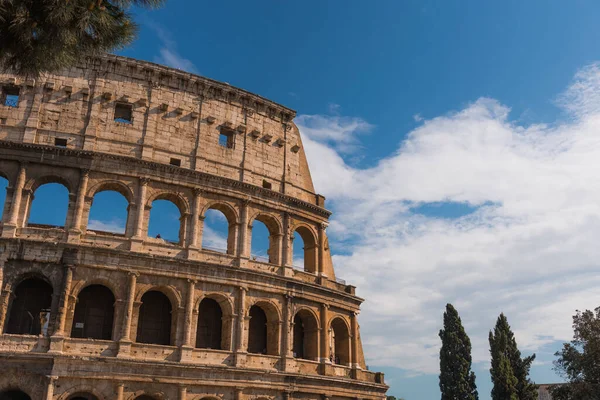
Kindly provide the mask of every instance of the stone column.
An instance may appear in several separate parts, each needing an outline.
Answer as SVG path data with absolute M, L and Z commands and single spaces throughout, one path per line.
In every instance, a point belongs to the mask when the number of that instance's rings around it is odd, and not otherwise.
M 318 260 L 317 271 L 319 276 L 326 276 L 324 272 L 324 264 L 325 242 L 325 232 L 326 224 L 320 224 L 318 228 Z
M 269 253 L 270 263 L 278 265 L 282 265 L 282 255 L 281 257 L 282 250 L 283 234 L 279 233 L 271 236 L 270 239 L 270 246 Z
M 134 272 L 129 272 L 129 285 L 125 313 L 122 326 L 121 337 L 119 341 L 119 352 L 118 356 L 123 356 L 128 354 L 130 349 L 132 340 L 131 341 L 130 333 L 132 320 L 133 310 L 135 298 L 135 294 L 138 274 Z
M 53 400 L 54 390 L 55 381 L 59 378 L 56 376 L 47 376 L 48 382 L 46 389 L 45 400 Z
M 234 400 L 243 400 L 244 396 L 243 395 L 243 388 L 235 388 L 234 391 Z
M 188 247 L 192 249 L 198 249 L 198 234 L 200 211 L 201 191 L 198 189 L 194 189 L 194 197 L 192 213 L 191 230 L 191 234 L 188 243 Z
M 16 228 L 17 228 L 19 212 L 21 208 L 21 204 L 23 191 L 26 179 L 26 164 L 21 162 L 18 174 L 17 179 L 14 185 L 12 198 L 9 215 L 8 222 L 4 224 L 2 232 L 2 237 L 14 237 L 16 233 Z
M 77 232 L 77 233 L 81 232 L 81 224 L 83 211 L 85 203 L 85 200 L 89 178 L 89 170 L 82 170 L 81 176 L 76 199 L 75 212 L 72 225 L 70 230 Z
M 249 200 L 247 199 L 242 202 L 240 221 L 239 239 L 238 250 L 238 256 L 242 258 L 249 258 L 250 254 L 250 249 L 248 243 L 248 233 L 249 229 L 248 222 L 248 216 Z
M 179 395 L 178 400 L 186 400 L 187 398 L 187 388 L 183 386 L 180 386 L 179 389 Z
M 134 235 L 130 239 L 130 250 L 135 251 L 141 251 L 143 248 L 142 244 L 143 240 L 142 233 L 143 235 L 143 230 L 145 214 L 145 208 L 147 188 L 149 180 L 145 178 L 140 178 L 139 185 L 137 200 L 137 213 L 135 223 Z
M 194 303 L 195 297 L 195 289 L 196 281 L 189 279 L 188 280 L 187 297 L 185 305 L 184 318 L 184 322 L 183 343 L 180 350 L 180 361 L 184 361 L 189 359 L 193 348 L 191 341 L 191 336 L 193 316 Z
M 351 315 L 351 367 L 358 369 L 360 369 L 359 357 L 358 352 L 358 339 L 359 341 L 358 334 L 358 313 L 354 311 Z
M 238 294 L 237 324 L 236 325 L 236 336 L 235 353 L 236 365 L 241 365 L 245 361 L 245 357 L 246 351 L 243 346 L 244 344 L 245 314 L 245 308 L 247 287 L 239 287 Z
M 141 239 L 143 230 L 145 209 L 146 196 L 147 188 L 149 180 L 145 178 L 141 178 L 139 184 L 139 189 L 137 201 L 137 214 L 135 232 L 134 236 Z
M 288 213 L 284 213 L 283 224 L 283 241 L 282 246 L 283 244 L 282 255 L 282 264 L 285 268 L 285 266 L 291 266 L 292 256 L 292 252 L 293 248 L 292 245 L 293 235 L 290 235 L 290 217 Z
M 0 302 L 0 333 L 3 333 L 7 317 L 7 313 L 10 300 L 12 292 L 9 290 L 3 289 L 1 293 Z
M 69 295 L 71 288 L 73 273 L 74 266 L 69 265 L 65 266 L 64 273 L 63 286 L 61 294 L 60 303 L 58 313 L 58 326 L 53 336 L 64 336 L 65 324 L 67 314 L 68 304 Z
M 124 394 L 124 385 L 125 384 L 121 383 L 117 385 L 117 400 L 123 400 Z
M 321 304 L 321 334 L 320 343 L 321 347 L 320 352 L 320 363 L 330 363 L 329 354 L 329 334 L 328 317 L 328 313 L 329 305 L 325 304 Z
M 284 370 L 288 370 L 292 367 L 287 362 L 293 360 L 293 351 L 291 343 L 291 336 L 292 330 L 290 326 L 293 320 L 292 313 L 292 308 L 293 296 L 287 293 L 284 297 L 283 322 L 283 332 L 281 353 L 282 357 L 282 363 Z

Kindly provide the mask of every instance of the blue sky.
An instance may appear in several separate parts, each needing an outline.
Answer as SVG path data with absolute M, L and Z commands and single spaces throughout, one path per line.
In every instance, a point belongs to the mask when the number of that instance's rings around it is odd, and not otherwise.
M 170 0 L 162 10 L 137 12 L 141 27 L 139 39 L 121 54 L 174 66 L 247 89 L 297 110 L 299 123 L 317 189 L 328 198 L 327 206 L 335 212 L 328 229 L 338 275 L 358 286 L 358 294 L 367 299 L 359 320 L 369 368 L 386 372 L 391 394 L 411 400 L 427 400 L 439 397 L 437 374 L 438 332 L 446 302 L 456 305 L 473 343 L 473 359 L 481 400 L 489 399 L 490 386 L 487 335 L 500 311 L 506 313 L 524 353 L 538 353 L 531 375 L 539 384 L 561 380 L 552 370 L 553 353 L 571 336 L 571 317 L 575 310 L 600 306 L 600 250 L 596 239 L 600 234 L 600 136 L 600 52 L 599 3 L 592 1 L 505 0 L 501 2 L 463 1 L 329 1 L 189 2 Z M 109 214 L 113 200 L 107 196 L 105 205 L 95 201 L 94 223 L 123 227 L 125 214 Z M 153 207 L 163 219 L 152 230 L 167 238 L 177 234 L 172 227 L 178 213 L 167 205 Z M 223 218 L 217 215 L 207 218 L 212 230 L 210 247 L 222 245 Z

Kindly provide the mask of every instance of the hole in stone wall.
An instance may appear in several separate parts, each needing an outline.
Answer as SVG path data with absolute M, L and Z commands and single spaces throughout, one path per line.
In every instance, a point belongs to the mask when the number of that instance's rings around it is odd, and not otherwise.
M 263 188 L 271 190 L 272 188 L 272 183 L 269 182 L 265 180 L 263 180 L 262 185 Z
M 2 102 L 4 106 L 11 107 L 18 107 L 20 91 L 20 88 L 15 86 L 4 86 L 3 91 Z
M 219 139 L 219 145 L 223 147 L 233 149 L 234 147 L 234 134 L 232 131 L 228 130 L 223 130 L 220 132 Z
M 170 165 L 171 165 L 179 167 L 181 166 L 181 160 L 176 158 L 170 158 Z
M 116 122 L 128 124 L 132 124 L 132 105 L 125 103 L 116 103 L 115 107 L 114 120 Z
M 55 146 L 60 147 L 66 148 L 67 146 L 67 139 L 63 138 L 55 138 L 54 142 Z

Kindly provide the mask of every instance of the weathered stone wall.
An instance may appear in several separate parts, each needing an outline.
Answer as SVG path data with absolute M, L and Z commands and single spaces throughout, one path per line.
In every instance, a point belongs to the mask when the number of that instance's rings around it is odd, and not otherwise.
M 4 86 L 20 85 L 18 107 L 0 106 L 0 175 L 9 181 L 0 227 L 0 356 L 3 363 L 0 391 L 19 388 L 33 399 L 134 399 L 143 394 L 158 399 L 356 399 L 382 399 L 386 389 L 382 374 L 366 371 L 357 318 L 361 299 L 354 295 L 354 287 L 335 279 L 325 229 L 329 215 L 320 196 L 315 195 L 298 131 L 292 121 L 295 112 L 231 86 L 148 63 L 111 56 L 34 82 L 1 75 Z M 22 302 L 18 295 L 21 285 L 32 280 L 44 282 L 53 290 L 47 307 L 49 322 L 39 335 L 6 333 L 6 326 Z M 85 289 L 100 285 L 115 296 L 107 339 L 72 337 L 77 327 L 76 313 Z M 125 234 L 88 230 L 90 209 L 95 195 L 107 189 L 121 193 L 129 203 Z M 46 183 L 62 183 L 69 192 L 67 217 L 63 227 L 43 226 L 29 223 L 31 207 L 37 188 Z M 145 293 L 160 292 L 169 304 L 168 344 L 141 343 L 139 339 Z M 147 236 L 151 206 L 155 199 L 170 199 L 181 212 L 179 240 L 175 243 Z M 200 315 L 198 310 L 203 299 L 215 299 L 222 314 L 220 349 L 196 348 Z M 227 250 L 221 253 L 202 247 L 205 214 L 210 208 L 223 212 L 229 224 Z M 253 220 L 264 222 L 269 230 L 269 261 L 250 256 Z M 251 327 L 250 309 L 255 305 L 266 314 L 266 347 L 263 352 L 250 352 L 259 337 Z M 292 268 L 293 232 L 300 231 L 305 243 L 305 270 Z M 304 357 L 294 356 L 294 320 L 302 321 Z M 132 123 L 114 122 L 115 103 L 131 105 Z M 233 147 L 219 145 L 220 131 L 232 135 Z M 180 166 L 170 165 L 172 157 L 182 161 Z M 55 139 L 67 139 L 66 148 Z

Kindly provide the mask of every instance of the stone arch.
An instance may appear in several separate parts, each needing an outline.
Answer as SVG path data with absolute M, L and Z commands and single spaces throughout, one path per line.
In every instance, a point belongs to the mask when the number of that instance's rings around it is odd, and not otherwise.
M 73 322 L 71 330 L 71 337 L 76 338 L 89 338 L 99 340 L 112 340 L 115 326 L 115 308 L 116 298 L 113 291 L 107 286 L 96 284 L 91 284 L 82 289 L 78 294 L 73 315 Z
M 204 217 L 206 213 L 209 209 L 215 209 L 221 211 L 225 216 L 230 224 L 237 224 L 239 220 L 239 216 L 237 210 L 230 204 L 224 201 L 214 200 L 205 204 L 201 210 L 200 216 Z
M 261 222 L 265 224 L 271 235 L 280 234 L 282 231 L 282 224 L 279 218 L 269 213 L 261 211 L 256 211 L 253 215 L 249 220 L 250 221 L 249 226 L 256 220 Z
M 301 307 L 295 312 L 292 323 L 294 328 L 292 329 L 293 335 L 292 346 L 294 358 L 304 359 L 318 361 L 319 341 L 319 332 L 320 328 L 318 315 L 311 309 L 307 307 Z
M 73 284 L 71 289 L 70 296 L 74 298 L 77 298 L 81 291 L 87 287 L 93 285 L 101 285 L 106 287 L 112 292 L 115 297 L 115 300 L 119 300 L 120 296 L 118 295 L 119 291 L 115 281 L 102 277 L 97 277 L 87 280 L 80 280 Z
M 10 389 L 0 392 L 0 400 L 32 400 L 32 397 L 30 396 L 24 391 L 20 389 Z
M 135 302 L 140 302 L 144 294 L 150 291 L 158 291 L 164 294 L 170 301 L 174 310 L 176 310 L 180 308 L 182 304 L 182 298 L 181 294 L 177 288 L 173 286 L 167 285 L 144 285 L 139 290 L 138 288 L 135 298 Z M 142 286 L 141 282 L 139 286 Z
M 25 194 L 22 200 L 20 211 L 24 224 L 29 225 L 31 224 L 31 212 L 35 204 L 34 202 L 37 191 L 43 186 L 49 184 L 57 184 L 65 188 L 67 192 L 65 216 L 63 224 L 60 226 L 66 229 L 70 223 L 70 215 L 74 205 L 74 195 L 73 188 L 76 187 L 73 183 L 59 175 L 46 175 L 40 178 L 32 178 L 25 184 L 24 189 Z
M 137 311 L 137 317 L 136 342 L 143 343 L 163 345 L 174 345 L 177 334 L 177 313 L 179 306 L 178 293 L 172 288 L 164 286 L 159 286 L 140 291 L 141 296 L 138 301 L 139 307 Z
M 306 224 L 302 223 L 298 223 L 293 226 L 291 238 L 294 242 L 294 234 L 297 232 L 301 238 L 304 244 L 303 251 L 303 256 L 304 262 L 302 266 L 306 272 L 315 273 L 317 272 L 317 263 L 318 250 L 317 241 L 318 235 L 313 228 Z M 292 243 L 292 248 L 298 244 Z M 293 255 L 294 251 L 292 254 L 293 259 Z
M 350 366 L 350 326 L 346 318 L 339 316 L 334 316 L 330 321 L 330 355 L 332 363 L 341 365 Z
M 269 246 L 267 252 L 268 258 L 268 262 L 272 264 L 279 264 L 280 259 L 282 231 L 283 231 L 280 219 L 271 214 L 260 211 L 257 211 L 249 220 L 249 247 L 252 252 L 253 235 L 252 228 L 254 221 L 260 221 L 265 225 L 269 233 L 268 240 Z
M 23 392 L 30 397 L 30 399 L 35 400 L 42 397 L 45 392 L 47 384 L 47 378 L 39 374 L 32 373 L 26 369 L 10 370 L 4 372 L 0 378 L 0 393 L 16 390 Z
M 226 250 L 227 254 L 234 255 L 236 247 L 238 228 L 238 224 L 239 218 L 237 210 L 227 202 L 215 200 L 207 203 L 202 209 L 199 216 L 206 222 L 206 213 L 210 210 L 216 210 L 222 213 L 226 218 L 228 226 L 227 239 L 227 248 Z
M 144 220 L 146 236 L 151 228 L 152 216 L 152 207 L 154 202 L 160 200 L 164 200 L 173 204 L 178 210 L 180 215 L 179 218 L 179 227 L 176 245 L 184 245 L 186 236 L 188 218 L 190 214 L 190 207 L 188 199 L 181 193 L 177 192 L 161 190 L 150 194 L 146 202 L 145 207 Z
M 200 305 L 203 300 L 208 299 L 215 300 L 221 308 L 222 315 L 221 330 L 221 350 L 231 351 L 233 346 L 233 335 L 235 307 L 232 297 L 218 292 L 208 292 L 197 298 L 194 307 L 194 316 L 192 328 L 193 331 L 192 340 L 193 345 L 197 345 L 198 333 L 198 325 L 200 314 Z
M 145 205 L 147 208 L 151 208 L 154 201 L 159 200 L 166 200 L 172 202 L 179 210 L 182 216 L 189 214 L 190 210 L 190 204 L 187 198 L 183 194 L 179 192 L 175 192 L 171 191 L 161 190 L 153 193 L 149 196 L 147 201 Z
M 280 310 L 272 301 L 263 299 L 259 299 L 250 303 L 246 311 L 246 315 L 248 320 L 248 352 L 271 355 L 279 355 L 279 342 L 281 318 Z M 263 316 L 255 309 L 257 308 L 264 314 L 264 327 L 262 320 Z M 251 320 L 255 318 L 254 322 Z
M 46 278 L 43 274 L 31 272 L 19 275 L 19 279 L 15 279 L 13 284 L 7 285 L 10 291 L 13 287 L 6 313 L 6 324 L 3 330 L 9 334 L 29 334 L 38 335 L 44 333 L 49 335 L 51 319 L 56 292 L 55 287 L 50 280 Z
M 124 196 L 127 201 L 131 204 L 134 198 L 134 194 L 132 190 L 129 186 L 122 182 L 117 180 L 111 179 L 106 179 L 98 182 L 94 185 L 88 189 L 86 196 L 92 198 L 97 194 L 106 191 L 114 191 L 119 193 Z
M 162 392 L 152 392 L 148 393 L 143 390 L 139 390 L 128 396 L 127 400 L 165 400 L 167 399 L 166 395 Z
M 111 394 L 105 394 L 100 392 L 94 385 L 86 383 L 82 383 L 80 384 L 74 385 L 64 390 L 64 392 L 59 396 L 57 400 L 73 400 L 80 397 L 86 400 L 107 400 L 111 398 Z
M 34 192 L 41 186 L 50 183 L 57 183 L 62 185 L 68 189 L 69 193 L 74 193 L 74 189 L 77 185 L 69 180 L 69 179 L 56 174 L 51 174 L 38 177 L 29 178 L 24 185 L 24 190 L 28 190 Z

